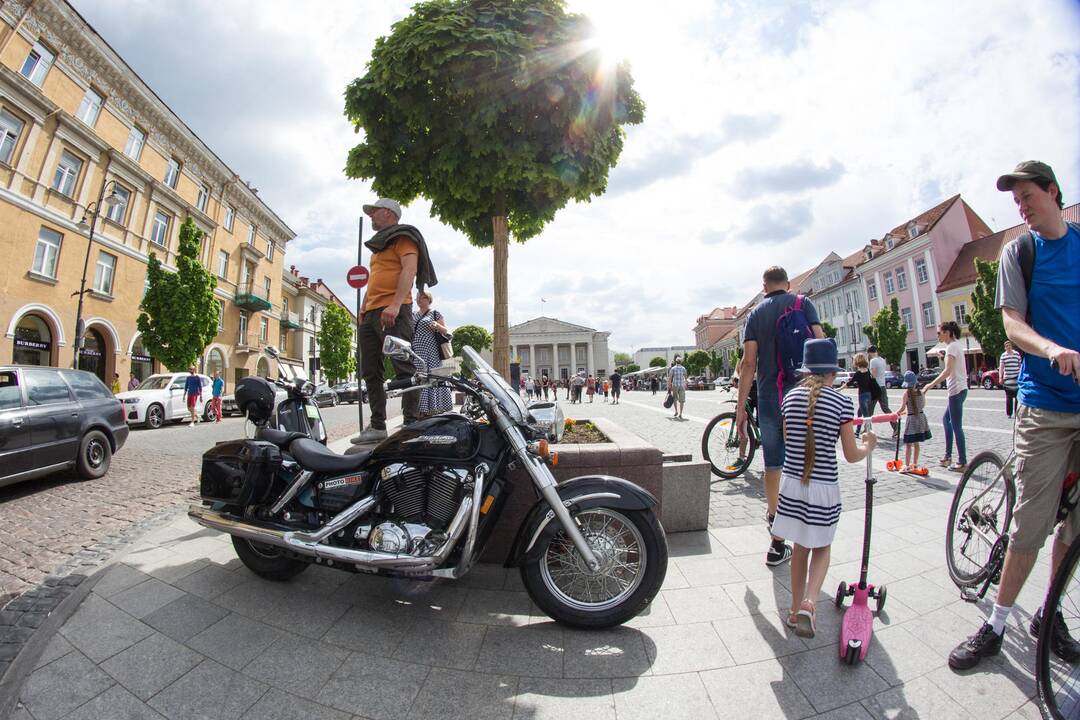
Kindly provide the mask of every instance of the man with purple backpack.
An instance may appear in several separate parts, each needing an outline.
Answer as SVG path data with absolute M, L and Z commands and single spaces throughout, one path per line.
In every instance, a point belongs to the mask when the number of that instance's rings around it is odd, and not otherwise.
M 765 467 L 764 481 L 767 504 L 766 522 L 770 530 L 777 509 L 781 471 L 784 461 L 784 436 L 780 405 L 783 395 L 797 385 L 801 378 L 797 371 L 801 365 L 805 340 L 824 337 L 816 309 L 808 298 L 790 293 L 788 275 L 782 267 L 772 266 L 763 273 L 763 298 L 749 315 L 743 336 L 743 357 L 739 372 L 739 390 L 736 421 L 740 433 L 745 436 L 747 416 L 745 405 L 750 392 L 752 379 L 756 378 L 758 394 L 758 421 Z M 766 558 L 766 565 L 776 566 L 790 559 L 792 550 L 781 538 L 773 536 Z

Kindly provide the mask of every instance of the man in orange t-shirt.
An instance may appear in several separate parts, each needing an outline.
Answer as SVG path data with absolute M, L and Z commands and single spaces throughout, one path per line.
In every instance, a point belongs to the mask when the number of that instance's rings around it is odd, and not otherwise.
M 391 335 L 412 342 L 414 328 L 411 289 L 417 273 L 419 249 L 417 243 L 406 234 L 391 237 L 381 250 L 372 254 L 369 280 L 361 309 L 359 335 L 362 374 L 368 391 L 371 424 L 353 441 L 359 443 L 374 443 L 386 438 L 386 395 L 384 387 L 384 359 L 382 348 L 385 337 Z M 373 204 L 363 206 L 363 210 L 371 219 L 374 230 L 378 231 L 398 225 L 401 214 L 400 205 L 394 200 L 381 198 Z M 404 420 L 406 424 L 418 419 L 419 392 L 410 392 L 401 395 Z M 417 371 L 411 362 L 391 358 L 397 380 L 410 377 Z

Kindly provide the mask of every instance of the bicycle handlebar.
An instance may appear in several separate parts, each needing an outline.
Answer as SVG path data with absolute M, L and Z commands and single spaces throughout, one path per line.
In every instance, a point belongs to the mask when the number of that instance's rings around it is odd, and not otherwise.
M 887 423 L 897 422 L 899 415 L 898 413 L 891 413 L 867 417 L 859 417 L 853 418 L 852 423 L 855 425 L 871 424 L 889 422 Z

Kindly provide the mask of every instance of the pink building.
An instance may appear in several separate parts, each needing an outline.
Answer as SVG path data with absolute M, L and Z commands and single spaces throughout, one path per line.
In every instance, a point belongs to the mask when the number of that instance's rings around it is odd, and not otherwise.
M 942 317 L 936 292 L 939 284 L 953 265 L 962 247 L 970 241 L 990 235 L 992 231 L 958 194 L 889 231 L 880 241 L 874 240 L 864 248 L 865 262 L 857 269 L 866 297 L 869 317 L 896 298 L 904 321 L 909 329 L 907 347 L 900 369 L 915 369 L 928 366 L 926 351 L 936 345 L 936 327 Z

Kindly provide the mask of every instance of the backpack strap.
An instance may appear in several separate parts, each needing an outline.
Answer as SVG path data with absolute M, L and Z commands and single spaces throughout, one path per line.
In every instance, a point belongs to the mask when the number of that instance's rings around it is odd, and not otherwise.
M 1033 271 L 1035 263 L 1036 247 L 1033 235 L 1029 232 L 1026 232 L 1017 239 L 1018 258 L 1024 280 L 1026 293 L 1029 293 L 1031 288 Z
M 802 306 L 803 300 L 805 296 L 801 294 L 797 294 L 794 304 L 794 310 L 798 311 L 802 311 Z

